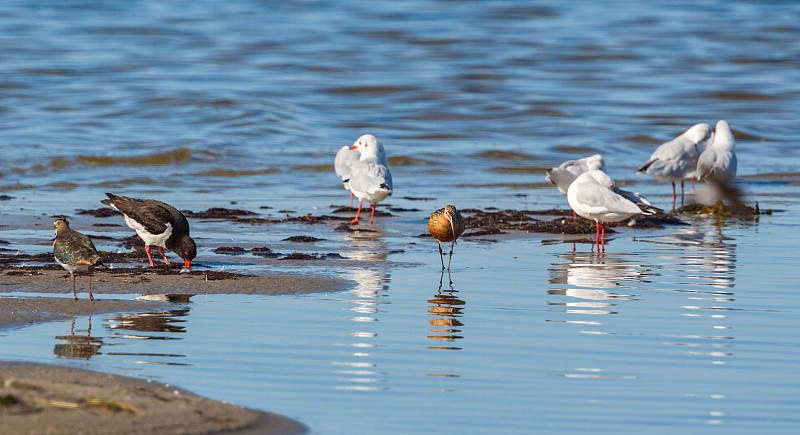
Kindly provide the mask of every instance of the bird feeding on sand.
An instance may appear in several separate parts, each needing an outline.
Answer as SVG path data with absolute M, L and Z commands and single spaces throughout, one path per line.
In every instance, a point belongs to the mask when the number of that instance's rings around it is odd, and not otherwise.
M 453 249 L 458 237 L 463 233 L 465 228 L 463 218 L 456 208 L 452 204 L 437 210 L 431 215 L 428 224 L 428 232 L 436 239 L 438 246 L 442 265 L 442 269 L 446 269 L 443 262 L 443 251 L 441 247 L 441 242 L 451 242 L 449 257 L 447 268 L 449 270 L 452 259 Z
M 144 242 L 150 266 L 154 266 L 150 250 L 150 246 L 156 246 L 168 266 L 170 263 L 162 248 L 168 248 L 184 260 L 185 266 L 184 272 L 191 269 L 191 262 L 196 256 L 196 244 L 190 236 L 189 223 L 183 214 L 175 208 L 160 201 L 149 199 L 139 199 L 114 195 L 106 192 L 108 199 L 102 200 L 101 202 L 121 212 L 127 225 L 136 232 Z
M 570 185 L 567 196 L 570 206 L 578 215 L 596 222 L 597 230 L 595 243 L 598 247 L 598 252 L 604 248 L 605 223 L 610 222 L 617 222 L 639 214 L 654 214 L 660 210 L 650 205 L 649 201 L 636 192 L 631 192 L 620 189 L 611 177 L 599 170 L 591 170 L 577 177 L 575 181 Z
M 655 150 L 647 161 L 638 168 L 636 172 L 650 175 L 661 181 L 671 181 L 673 189 L 673 203 L 677 199 L 675 181 L 681 181 L 682 195 L 682 202 L 684 193 L 684 179 L 694 178 L 698 160 L 701 153 L 700 145 L 709 143 L 713 138 L 713 133 L 710 125 L 703 123 L 693 126 L 674 139 L 664 143 Z
M 91 268 L 94 266 L 104 266 L 98 253 L 90 238 L 82 233 L 75 231 L 70 228 L 67 220 L 62 218 L 56 220 L 54 224 L 56 237 L 53 246 L 54 257 L 57 263 L 70 272 L 73 288 L 73 299 L 77 300 L 75 277 L 74 273 L 77 271 L 87 271 L 89 279 L 89 300 L 94 301 L 91 284 Z
M 370 203 L 372 211 L 370 220 L 372 224 L 374 216 L 375 205 L 392 194 L 392 179 L 385 156 L 383 145 L 373 135 L 367 134 L 360 137 L 350 148 L 360 152 L 359 160 L 350 166 L 349 188 L 354 195 L 359 198 L 359 205 L 356 216 L 351 223 L 358 223 L 363 200 Z

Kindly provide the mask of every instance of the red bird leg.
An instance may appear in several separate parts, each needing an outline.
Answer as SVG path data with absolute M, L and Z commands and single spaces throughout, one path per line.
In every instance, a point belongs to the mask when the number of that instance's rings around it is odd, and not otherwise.
M 602 234 L 601 238 L 602 242 L 602 252 L 605 252 L 605 228 L 606 224 L 604 221 L 602 224 Z
M 147 254 L 149 262 L 150 267 L 154 266 L 150 251 L 150 245 L 146 245 L 145 248 L 145 250 Z
M 92 301 L 94 300 L 92 292 L 91 281 L 91 266 L 88 270 L 89 284 L 89 300 Z
M 684 182 L 682 179 L 681 184 L 681 193 L 682 191 L 681 199 L 681 203 L 683 206 L 684 202 Z
M 575 219 L 577 219 L 577 215 L 575 211 L 573 211 L 574 220 Z
M 599 246 L 600 228 L 600 223 L 598 222 L 596 222 L 596 231 L 597 229 L 596 235 L 596 239 L 595 244 L 597 245 L 598 251 L 599 253 L 600 244 Z
M 74 297 L 73 298 L 74 300 L 78 300 L 76 292 L 75 277 L 73 272 L 70 272 L 72 280 L 73 288 L 73 293 Z
M 672 183 L 673 191 L 673 204 L 676 200 L 676 188 L 674 180 Z
M 354 195 L 351 191 L 350 207 L 352 208 L 353 206 L 353 201 Z
M 359 215 L 361 210 L 362 204 L 362 202 L 360 198 L 359 201 L 359 208 L 358 206 L 356 217 L 351 222 L 351 224 L 355 224 L 358 223 Z
M 162 247 L 159 246 L 158 249 L 159 252 L 162 256 L 164 258 L 165 264 L 170 265 L 170 263 L 165 254 Z
M 375 204 L 371 204 L 372 211 L 371 213 L 371 217 L 369 223 L 372 223 L 373 221 L 375 209 Z

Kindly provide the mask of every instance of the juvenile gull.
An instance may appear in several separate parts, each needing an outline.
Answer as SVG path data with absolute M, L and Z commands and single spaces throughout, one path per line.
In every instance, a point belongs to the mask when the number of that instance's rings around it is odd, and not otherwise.
M 360 151 L 360 159 L 350 166 L 349 188 L 354 195 L 359 198 L 359 205 L 356 216 L 351 223 L 358 223 L 359 216 L 363 201 L 370 203 L 372 211 L 370 223 L 374 220 L 375 205 L 392 194 L 392 180 L 382 144 L 373 135 L 367 134 L 360 137 L 350 148 Z
M 685 179 L 694 177 L 700 151 L 700 144 L 708 143 L 713 137 L 711 126 L 702 122 L 691 127 L 685 132 L 674 139 L 664 143 L 655 150 L 647 161 L 638 168 L 636 172 L 650 175 L 661 181 L 671 181 L 673 189 L 673 203 L 677 198 L 676 194 L 675 181 L 681 181 L 682 195 L 683 200 L 684 183 Z

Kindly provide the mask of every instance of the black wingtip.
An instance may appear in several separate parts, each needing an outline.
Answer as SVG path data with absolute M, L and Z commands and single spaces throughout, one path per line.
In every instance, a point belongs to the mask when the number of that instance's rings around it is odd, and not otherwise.
M 648 160 L 648 161 L 642 164 L 636 171 L 638 173 L 645 173 L 650 166 L 652 165 L 655 160 Z

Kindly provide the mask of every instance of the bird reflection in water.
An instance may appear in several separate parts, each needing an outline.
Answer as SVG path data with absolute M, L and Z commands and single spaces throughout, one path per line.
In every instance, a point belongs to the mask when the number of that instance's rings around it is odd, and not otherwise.
M 356 287 L 351 293 L 351 298 L 346 299 L 351 313 L 349 320 L 357 323 L 357 329 L 349 334 L 355 340 L 345 345 L 353 349 L 350 353 L 347 361 L 334 361 L 333 365 L 338 367 L 333 372 L 342 376 L 339 380 L 345 382 L 345 385 L 338 385 L 333 388 L 356 391 L 375 391 L 388 389 L 383 385 L 386 373 L 377 369 L 377 363 L 373 362 L 374 351 L 382 346 L 377 343 L 378 334 L 375 329 L 374 323 L 380 321 L 379 317 L 384 311 L 380 307 L 389 301 L 382 300 L 388 287 L 385 283 L 389 280 L 390 276 L 372 269 L 362 268 L 357 268 L 347 271 L 346 276 L 356 282 Z M 367 259 L 371 255 L 367 252 L 361 252 Z
M 567 312 L 589 314 L 617 314 L 607 308 L 617 305 L 612 301 L 625 300 L 635 300 L 633 295 L 612 292 L 602 289 L 622 289 L 631 287 L 628 283 L 634 283 L 641 282 L 644 276 L 642 265 L 630 263 L 620 253 L 601 257 L 591 255 L 572 254 L 558 255 L 562 259 L 569 259 L 569 262 L 554 263 L 550 270 L 551 277 L 548 281 L 552 284 L 567 284 L 564 288 L 549 289 L 547 293 L 551 295 L 560 295 L 595 302 L 548 302 L 549 306 L 567 306 Z
M 189 308 L 178 309 L 149 313 L 132 313 L 116 315 L 109 318 L 109 329 L 120 331 L 118 330 L 149 332 L 182 333 L 186 332 L 184 325 L 180 325 L 186 321 L 181 318 L 187 316 L 190 310 Z M 134 337 L 129 335 L 129 338 L 154 339 L 175 339 L 175 337 L 155 336 L 146 336 L 138 335 Z
M 99 354 L 99 350 L 103 343 L 101 338 L 91 336 L 91 315 L 88 319 L 88 328 L 85 335 L 75 334 L 75 318 L 71 322 L 70 335 L 56 336 L 56 340 L 66 341 L 68 343 L 59 343 L 55 345 L 53 352 L 57 358 L 80 359 L 84 359 L 88 360 L 93 356 Z
M 465 302 L 458 297 L 458 291 L 453 288 L 453 283 L 448 270 L 449 289 L 442 290 L 443 284 L 444 269 L 441 275 L 438 289 L 433 298 L 428 300 L 428 312 L 433 318 L 429 319 L 429 323 L 433 327 L 429 330 L 432 334 L 427 337 L 434 340 L 440 340 L 446 343 L 452 343 L 456 340 L 464 338 L 460 335 L 463 324 L 459 319 L 463 316 L 463 311 Z M 456 350 L 461 350 L 461 347 L 449 345 L 438 345 L 436 346 L 428 346 L 429 349 Z

